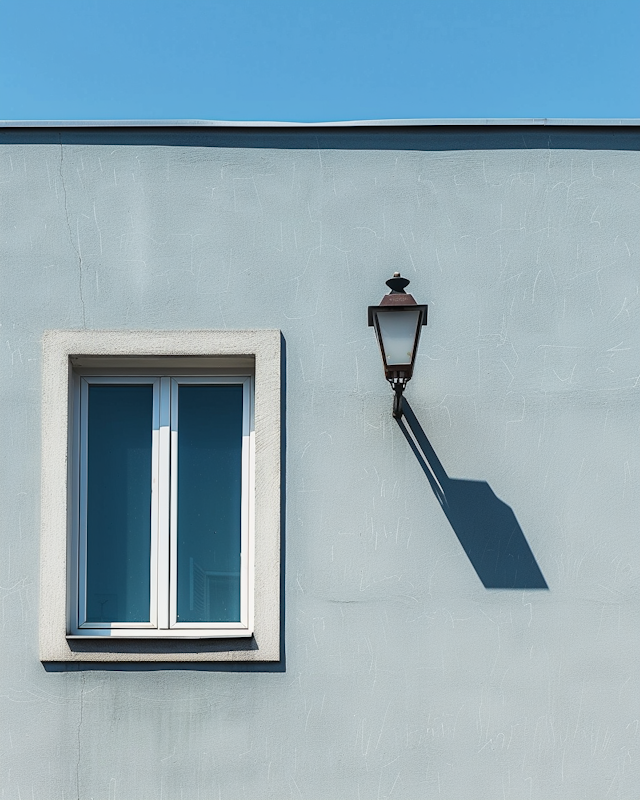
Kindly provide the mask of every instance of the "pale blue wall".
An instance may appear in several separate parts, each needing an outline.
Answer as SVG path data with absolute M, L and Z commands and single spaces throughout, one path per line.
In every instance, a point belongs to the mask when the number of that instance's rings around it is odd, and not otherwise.
M 434 798 L 560 800 L 638 797 L 640 692 L 639 380 L 640 138 L 636 129 L 461 129 L 365 131 L 4 131 L 0 133 L 0 400 L 0 508 L 0 786 L 4 800 L 87 798 L 114 800 Z M 286 342 L 286 662 L 275 670 L 146 668 L 44 670 L 37 652 L 41 342 L 43 329 L 84 327 L 98 329 L 281 328 Z M 379 301 L 394 269 L 408 276 L 416 298 L 431 307 L 408 399 L 449 476 L 484 482 L 510 506 L 548 584 L 548 591 L 484 589 L 395 422 L 365 306 Z

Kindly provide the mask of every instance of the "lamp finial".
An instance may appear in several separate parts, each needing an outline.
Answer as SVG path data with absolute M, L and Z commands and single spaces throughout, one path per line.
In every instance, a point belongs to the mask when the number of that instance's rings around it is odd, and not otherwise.
M 386 281 L 386 285 L 390 288 L 392 294 L 405 293 L 405 289 L 409 284 L 411 280 L 404 278 L 401 277 L 399 272 L 395 272 L 392 278 Z

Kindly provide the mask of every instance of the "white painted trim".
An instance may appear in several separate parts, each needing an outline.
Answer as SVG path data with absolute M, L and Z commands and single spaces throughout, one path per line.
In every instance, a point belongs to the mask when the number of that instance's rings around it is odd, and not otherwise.
M 169 591 L 171 558 L 169 549 L 170 545 L 170 515 L 171 473 L 171 410 L 170 401 L 171 379 L 165 376 L 160 379 L 159 416 L 159 466 L 158 489 L 158 526 L 157 530 L 158 562 L 158 629 L 165 632 L 169 627 Z
M 171 377 L 169 391 L 171 403 L 169 427 L 170 435 L 170 481 L 169 498 L 170 508 L 169 527 L 167 532 L 168 540 L 169 564 L 169 584 L 172 589 L 168 598 L 168 616 L 163 628 L 171 628 L 176 619 L 177 613 L 177 518 L 178 468 L 178 397 L 176 380 Z
M 78 458 L 79 481 L 78 488 L 73 493 L 77 495 L 79 506 L 77 517 L 79 527 L 76 531 L 72 529 L 72 537 L 77 540 L 78 561 L 74 566 L 77 571 L 77 578 L 75 582 L 78 587 L 77 597 L 69 615 L 72 621 L 70 628 L 70 633 L 76 633 L 86 620 L 86 574 L 87 570 L 86 535 L 88 520 L 86 499 L 88 494 L 88 473 L 86 467 L 88 460 L 88 415 L 86 411 L 88 407 L 88 385 L 86 381 L 78 380 L 80 389 L 79 396 L 79 403 L 73 411 L 80 416 L 80 439 L 78 443 L 72 441 L 72 451 Z M 75 509 L 72 509 L 73 519 L 76 517 Z M 81 414 L 80 409 L 85 409 L 85 413 Z M 69 577 L 73 582 L 73 576 Z
M 248 617 L 248 593 L 253 590 L 253 562 L 248 558 L 250 541 L 252 542 L 255 528 L 254 521 L 249 512 L 249 493 L 253 478 L 253 463 L 250 457 L 250 409 L 252 393 L 252 380 L 250 376 L 193 376 L 175 377 L 171 375 L 171 432 L 170 547 L 170 573 L 169 584 L 171 591 L 169 606 L 169 632 L 179 636 L 185 631 L 210 631 L 210 636 L 221 636 L 220 631 L 235 631 L 237 636 L 250 636 L 254 632 Z M 188 384 L 213 385 L 243 385 L 243 405 L 241 507 L 241 612 L 239 622 L 181 623 L 177 621 L 177 596 L 178 576 L 177 565 L 178 517 L 178 417 L 179 409 L 178 394 L 179 386 Z
M 0 120 L 0 128 L 51 128 L 55 129 L 92 128 L 102 129 L 121 128 L 253 128 L 261 129 L 270 128 L 296 129 L 378 127 L 432 127 L 453 126 L 457 127 L 500 126 L 535 126 L 546 127 L 550 126 L 573 127 L 595 126 L 600 127 L 640 126 L 640 119 L 628 118 L 481 118 L 399 118 L 395 119 L 345 120 L 308 122 L 288 121 L 241 121 L 189 119 L 93 120 Z
M 48 331 L 43 339 L 42 453 L 40 624 L 40 658 L 44 661 L 94 661 L 276 661 L 280 659 L 280 372 L 281 342 L 280 331 Z M 118 647 L 113 647 L 113 631 L 96 631 L 94 637 L 67 633 L 67 590 L 74 567 L 74 552 L 69 545 L 73 511 L 73 418 L 72 363 L 81 364 L 84 358 L 94 366 L 102 364 L 108 369 L 115 369 L 132 357 L 141 362 L 164 357 L 174 365 L 182 358 L 207 360 L 224 356 L 230 366 L 243 366 L 249 358 L 255 365 L 254 428 L 251 445 L 255 458 L 253 503 L 255 523 L 254 552 L 254 590 L 247 602 L 248 619 L 254 602 L 253 638 L 246 640 L 246 633 L 229 630 L 223 639 L 200 638 L 201 632 L 184 630 L 184 638 L 168 640 L 155 637 L 140 639 L 135 630 L 122 628 L 118 632 Z
M 158 529 L 160 524 L 160 495 L 159 486 L 161 478 L 162 456 L 160 438 L 160 426 L 162 417 L 161 398 L 162 381 L 154 380 L 154 392 L 152 434 L 152 476 L 151 499 L 151 553 L 150 564 L 151 570 L 150 591 L 151 595 L 150 612 L 150 619 L 153 627 L 158 627 L 160 623 L 160 608 L 158 600 L 159 590 L 160 550 L 157 537 L 152 534 Z
M 71 506 L 71 520 L 79 519 L 78 525 L 71 524 L 72 551 L 79 553 L 71 568 L 77 573 L 68 575 L 70 584 L 77 587 L 75 594 L 70 595 L 71 602 L 68 607 L 68 629 L 71 634 L 83 634 L 88 630 L 99 628 L 116 630 L 124 628 L 148 629 L 157 627 L 157 542 L 154 534 L 157 524 L 157 511 L 158 449 L 157 444 L 159 379 L 153 377 L 115 376 L 80 376 L 74 373 L 72 377 L 74 383 L 80 390 L 75 392 L 80 401 L 73 408 L 74 428 L 79 432 L 79 439 L 74 439 L 71 444 L 73 471 L 78 474 L 78 488 L 73 487 L 73 494 L 78 504 L 78 512 Z M 151 519 L 150 587 L 149 623 L 112 622 L 108 623 L 86 622 L 86 553 L 88 474 L 88 423 L 89 413 L 88 388 L 91 383 L 109 384 L 153 385 Z

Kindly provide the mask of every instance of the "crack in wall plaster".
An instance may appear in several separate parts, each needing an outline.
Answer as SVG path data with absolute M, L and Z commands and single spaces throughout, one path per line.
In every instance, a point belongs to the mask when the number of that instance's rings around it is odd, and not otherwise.
M 79 718 L 76 736 L 77 746 L 76 777 L 76 796 L 77 800 L 80 800 L 80 773 L 81 751 L 81 732 L 83 720 L 83 705 L 85 686 L 85 674 L 81 672 L 81 682 L 80 701 Z
M 83 271 L 82 256 L 79 247 L 79 231 L 78 234 L 78 246 L 74 243 L 70 224 L 67 201 L 67 194 L 63 171 L 64 152 L 60 134 L 59 138 L 60 150 L 60 156 L 59 173 L 62 185 L 64 202 L 65 215 L 70 244 L 76 255 L 78 260 L 79 274 L 79 294 L 82 311 L 82 327 L 86 330 L 86 310 L 83 293 Z

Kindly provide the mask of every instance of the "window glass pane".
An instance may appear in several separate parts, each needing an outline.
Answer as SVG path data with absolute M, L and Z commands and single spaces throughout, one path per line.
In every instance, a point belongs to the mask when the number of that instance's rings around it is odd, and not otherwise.
M 183 385 L 178 387 L 178 448 L 177 567 L 178 571 L 177 622 L 231 622 L 240 620 L 241 491 L 243 389 L 241 385 Z
M 88 425 L 87 554 L 87 622 L 150 622 L 151 473 L 152 459 L 153 385 L 88 385 Z

